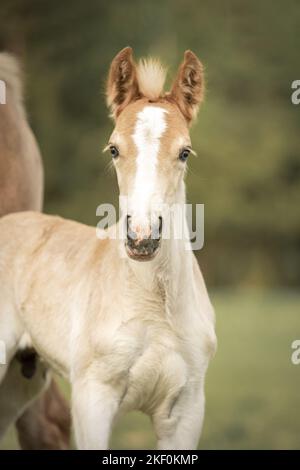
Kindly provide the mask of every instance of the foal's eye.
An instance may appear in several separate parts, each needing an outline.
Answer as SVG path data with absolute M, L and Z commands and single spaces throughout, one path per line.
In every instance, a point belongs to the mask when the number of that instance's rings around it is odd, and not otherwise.
M 179 155 L 179 159 L 184 162 L 186 161 L 190 153 L 190 149 L 186 148 L 185 148 L 181 150 Z
M 112 157 L 112 158 L 116 158 L 119 154 L 119 152 L 117 148 L 118 147 L 112 146 L 111 145 L 109 149 Z

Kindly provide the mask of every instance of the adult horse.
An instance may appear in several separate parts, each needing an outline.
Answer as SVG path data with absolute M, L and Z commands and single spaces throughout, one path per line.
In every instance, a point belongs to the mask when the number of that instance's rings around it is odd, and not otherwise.
M 0 437 L 4 434 L 7 428 L 11 423 L 15 422 L 21 447 L 25 449 L 58 448 L 68 448 L 69 434 L 69 427 L 68 408 L 56 385 L 53 381 L 49 384 L 48 372 L 32 350 L 25 349 L 19 352 L 14 358 L 11 352 L 8 358 L 10 365 L 0 365 L 0 376 L 8 368 L 4 381 L 0 384 Z M 28 124 L 22 98 L 22 84 L 19 67 L 17 62 L 10 54 L 0 53 L 0 76 L 2 97 L 0 107 L 0 217 L 9 213 L 28 210 L 41 211 L 43 202 L 43 168 L 40 153 L 34 136 Z M 0 317 L 4 315 L 4 311 L 0 311 Z
M 130 48 L 125 48 L 116 56 L 111 65 L 107 87 L 107 101 L 115 121 L 115 127 L 107 146 L 117 172 L 120 193 L 126 200 L 119 223 L 102 232 L 100 241 L 96 236 L 95 228 L 57 217 L 30 212 L 9 215 L 0 220 L 0 309 L 6 312 L 0 323 L 0 332 L 6 341 L 8 350 L 13 350 L 24 335 L 29 335 L 35 348 L 51 365 L 71 382 L 73 419 L 78 447 L 85 449 L 107 449 L 113 424 L 118 415 L 137 408 L 151 416 L 160 449 L 192 449 L 197 447 L 204 416 L 204 381 L 209 361 L 216 347 L 213 311 L 199 267 L 190 245 L 187 222 L 185 218 L 185 189 L 184 178 L 187 160 L 192 151 L 188 125 L 196 115 L 203 95 L 203 69 L 201 61 L 188 50 L 169 93 L 163 91 L 165 73 L 160 64 L 154 61 L 145 61 L 136 66 Z M 182 237 L 174 235 L 177 227 L 182 229 Z M 170 210 L 174 205 L 182 210 Z

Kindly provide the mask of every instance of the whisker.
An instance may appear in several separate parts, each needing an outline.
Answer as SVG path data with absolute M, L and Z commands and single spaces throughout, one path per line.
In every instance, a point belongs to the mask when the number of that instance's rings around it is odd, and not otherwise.
M 109 149 L 111 145 L 109 142 L 103 149 L 102 152 L 104 153 L 109 150 Z

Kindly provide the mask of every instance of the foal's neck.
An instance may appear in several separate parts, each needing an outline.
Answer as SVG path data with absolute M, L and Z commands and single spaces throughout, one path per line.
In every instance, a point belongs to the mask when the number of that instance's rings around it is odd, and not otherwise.
M 177 211 L 171 212 L 170 221 L 170 236 L 166 239 L 163 238 L 160 251 L 154 260 L 142 263 L 130 260 L 129 261 L 130 270 L 134 273 L 139 283 L 148 290 L 154 290 L 159 289 L 173 294 L 179 292 L 187 282 L 188 283 L 193 275 L 193 257 L 188 236 L 188 229 L 185 212 L 185 187 L 183 183 L 178 191 L 176 199 L 176 203 L 181 209 L 181 220 L 177 220 L 180 215 Z M 176 238 L 175 233 L 175 226 L 179 227 L 182 231 L 183 237 Z

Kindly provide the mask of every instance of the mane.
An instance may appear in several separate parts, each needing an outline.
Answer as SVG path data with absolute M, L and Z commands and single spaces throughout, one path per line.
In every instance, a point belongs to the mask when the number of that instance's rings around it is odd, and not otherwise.
M 15 57 L 7 53 L 0 53 L 0 80 L 4 81 L 6 86 L 10 91 L 15 100 L 21 105 L 22 101 L 23 92 L 22 87 L 21 72 L 19 64 Z
M 159 60 L 151 58 L 140 60 L 137 69 L 137 76 L 140 92 L 141 90 L 142 95 L 146 97 L 151 100 L 155 101 L 159 99 L 163 94 L 163 90 L 166 77 L 166 69 L 162 65 Z

